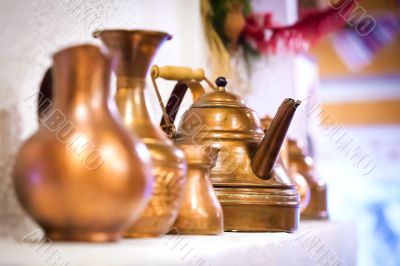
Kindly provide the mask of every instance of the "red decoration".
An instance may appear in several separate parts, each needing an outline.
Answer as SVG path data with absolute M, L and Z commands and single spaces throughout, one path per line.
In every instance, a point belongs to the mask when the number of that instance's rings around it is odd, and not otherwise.
M 296 23 L 290 26 L 280 27 L 272 22 L 272 13 L 258 14 L 252 14 L 246 18 L 246 25 L 243 34 L 244 39 L 257 51 L 261 53 L 297 53 L 306 51 L 310 46 L 314 44 L 323 36 L 344 26 L 347 21 L 338 14 L 338 10 L 332 8 L 328 8 L 324 10 L 314 10 L 302 14 L 302 18 Z M 342 12 L 346 13 L 351 12 L 356 5 L 354 4 L 348 4 Z M 340 1 L 337 5 L 341 5 Z

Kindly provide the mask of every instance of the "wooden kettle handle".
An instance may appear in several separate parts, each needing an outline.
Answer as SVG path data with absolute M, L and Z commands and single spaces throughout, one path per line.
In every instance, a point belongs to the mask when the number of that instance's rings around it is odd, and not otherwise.
M 160 67 L 156 65 L 153 65 L 151 69 L 151 74 L 152 78 L 162 78 L 168 80 L 177 80 L 175 81 L 190 80 L 201 81 L 205 79 L 204 69 L 194 69 L 187 67 L 170 66 L 166 66 Z

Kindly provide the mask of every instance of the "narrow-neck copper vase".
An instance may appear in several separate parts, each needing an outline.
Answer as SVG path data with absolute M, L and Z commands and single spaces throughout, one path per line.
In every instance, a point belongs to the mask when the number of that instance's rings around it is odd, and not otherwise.
M 172 38 L 169 34 L 161 32 L 137 30 L 106 30 L 95 32 L 94 36 L 99 37 L 109 50 L 116 60 L 115 71 L 117 78 L 117 85 L 116 100 L 119 111 L 127 128 L 134 134 L 139 136 L 149 149 L 153 165 L 152 172 L 155 177 L 152 197 L 146 209 L 139 220 L 130 227 L 125 233 L 125 237 L 155 237 L 167 233 L 175 221 L 180 206 L 186 173 L 186 165 L 183 152 L 174 145 L 163 132 L 151 119 L 145 97 L 145 78 L 152 60 L 159 46 L 166 40 Z
M 47 236 L 53 240 L 84 241 L 100 242 L 117 240 L 128 226 L 140 216 L 150 198 L 153 178 L 150 171 L 150 155 L 142 142 L 137 138 L 131 136 L 117 117 L 118 113 L 114 102 L 109 100 L 109 81 L 111 74 L 111 58 L 103 54 L 96 46 L 82 45 L 65 49 L 55 54 L 53 67 L 54 101 L 41 122 L 39 130 L 24 143 L 18 155 L 14 169 L 14 183 L 19 200 L 27 212 L 44 230 Z

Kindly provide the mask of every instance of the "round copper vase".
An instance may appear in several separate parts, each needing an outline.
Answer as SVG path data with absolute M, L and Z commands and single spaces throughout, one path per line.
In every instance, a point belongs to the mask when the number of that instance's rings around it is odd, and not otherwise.
M 116 118 L 117 114 L 115 108 L 109 100 L 109 80 L 111 73 L 111 60 L 96 47 L 91 45 L 82 45 L 63 50 L 54 55 L 53 73 L 55 98 L 51 108 L 42 119 L 40 129 L 24 143 L 16 160 L 14 171 L 15 188 L 19 199 L 24 208 L 43 229 L 48 237 L 53 240 L 84 241 L 100 242 L 117 240 L 122 234 L 126 227 L 138 218 L 150 198 L 153 178 L 150 172 L 150 160 L 148 150 L 138 139 L 131 136 Z

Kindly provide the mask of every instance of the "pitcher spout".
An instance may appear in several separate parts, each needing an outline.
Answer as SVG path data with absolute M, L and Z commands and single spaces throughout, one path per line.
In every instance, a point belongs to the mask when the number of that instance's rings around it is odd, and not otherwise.
M 255 175 L 260 178 L 266 180 L 271 178 L 271 172 L 279 154 L 280 149 L 282 145 L 291 122 L 295 112 L 301 101 L 296 101 L 290 98 L 286 98 L 280 106 L 269 128 L 265 133 L 265 135 L 262 141 L 257 150 L 253 156 L 251 164 L 252 169 Z

